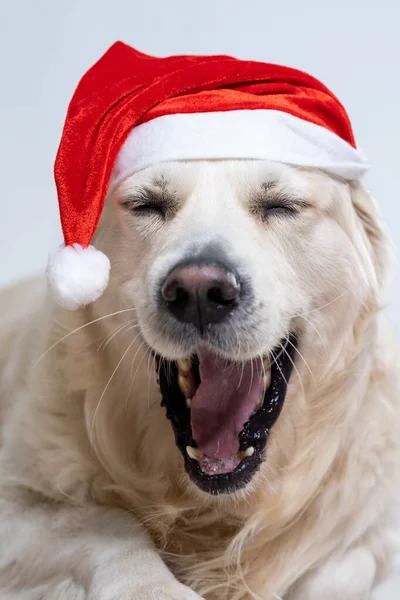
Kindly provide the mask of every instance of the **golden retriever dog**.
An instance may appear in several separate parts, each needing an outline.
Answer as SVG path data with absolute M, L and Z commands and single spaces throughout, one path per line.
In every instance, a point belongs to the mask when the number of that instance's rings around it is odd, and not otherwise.
M 398 477 L 400 426 L 397 353 L 380 308 L 387 260 L 386 240 L 374 202 L 362 183 L 349 183 L 319 171 L 259 160 L 198 160 L 161 163 L 135 173 L 109 194 L 94 243 L 111 258 L 111 282 L 101 299 L 72 313 L 53 304 L 40 278 L 4 291 L 1 297 L 0 392 L 1 408 L 0 595 L 2 600 L 191 600 L 202 598 L 209 600 L 367 600 L 390 566 L 395 547 L 390 531 Z

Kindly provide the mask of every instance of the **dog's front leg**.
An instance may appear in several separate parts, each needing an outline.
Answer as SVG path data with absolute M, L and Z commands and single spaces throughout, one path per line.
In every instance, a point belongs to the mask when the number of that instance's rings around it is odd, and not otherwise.
M 75 507 L 48 502 L 30 493 L 7 489 L 0 492 L 0 599 L 5 600 L 155 600 L 201 600 L 199 596 L 176 580 L 161 559 L 144 530 L 126 513 L 97 506 Z
M 359 547 L 340 558 L 329 561 L 306 577 L 287 598 L 287 600 L 370 600 L 376 572 L 376 566 L 374 556 L 365 548 Z

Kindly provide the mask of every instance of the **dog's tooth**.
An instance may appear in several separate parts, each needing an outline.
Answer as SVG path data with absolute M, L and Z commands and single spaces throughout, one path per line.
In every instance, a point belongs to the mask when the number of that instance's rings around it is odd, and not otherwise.
M 187 446 L 186 449 L 186 451 L 189 457 L 194 460 L 199 461 L 204 457 L 204 453 L 200 450 L 196 448 L 190 447 L 192 446 Z
M 263 393 L 260 398 L 258 400 L 256 406 L 257 410 L 259 410 L 263 405 L 264 397 Z
M 264 392 L 267 390 L 271 382 L 271 371 L 269 367 L 264 373 L 263 378 L 263 384 Z
M 178 378 L 178 383 L 181 390 L 184 394 L 187 394 L 190 390 L 190 379 L 181 374 L 180 374 Z
M 188 358 L 184 358 L 186 359 L 181 359 L 177 361 L 179 371 L 185 374 L 191 371 L 191 360 Z
M 271 361 L 270 356 L 264 355 L 263 358 L 263 362 L 265 369 L 265 371 L 270 370 L 271 366 Z
M 186 398 L 186 405 L 189 410 L 191 407 L 192 399 L 190 398 Z
M 251 457 L 254 453 L 254 447 L 248 447 L 247 449 L 238 453 L 238 457 L 240 460 L 244 460 L 246 458 Z

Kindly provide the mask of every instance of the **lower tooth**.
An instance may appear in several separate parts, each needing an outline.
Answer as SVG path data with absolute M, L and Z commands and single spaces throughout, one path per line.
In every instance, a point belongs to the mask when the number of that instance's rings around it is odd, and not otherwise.
M 185 359 L 181 359 L 177 361 L 178 367 L 181 372 L 186 373 L 190 372 L 191 370 L 191 360 L 187 358 Z
M 191 398 L 186 398 L 186 405 L 189 410 L 191 408 L 191 404 L 192 402 Z
M 254 447 L 248 447 L 245 451 L 241 451 L 238 453 L 238 457 L 240 460 L 244 460 L 245 458 L 250 457 L 254 454 Z
M 256 409 L 257 407 L 257 411 L 258 410 L 263 406 L 264 396 L 262 395 L 257 402 Z
M 186 451 L 189 457 L 194 460 L 199 461 L 204 457 L 204 453 L 199 450 L 199 449 L 191 447 L 192 446 L 187 446 L 186 449 Z
M 178 383 L 180 388 L 183 393 L 188 393 L 190 388 L 190 382 L 188 378 L 182 375 L 179 375 L 178 379 Z
M 263 382 L 264 392 L 268 388 L 271 382 L 271 372 L 269 368 L 264 374 L 263 378 Z

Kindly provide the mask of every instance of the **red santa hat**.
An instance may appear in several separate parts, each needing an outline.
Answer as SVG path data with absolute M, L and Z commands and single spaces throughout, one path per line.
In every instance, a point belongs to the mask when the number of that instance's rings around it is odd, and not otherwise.
M 110 264 L 108 258 L 90 244 L 100 218 L 108 191 L 139 170 L 162 161 L 197 159 L 267 159 L 298 166 L 317 168 L 347 180 L 359 180 L 367 168 L 366 161 L 356 146 L 350 122 L 343 105 L 322 83 L 306 73 L 286 67 L 223 56 L 175 56 L 159 58 L 146 55 L 118 41 L 102 57 L 82 78 L 70 103 L 55 164 L 55 177 L 65 244 L 50 256 L 47 271 L 49 289 L 58 303 L 71 311 L 100 297 L 108 283 Z

